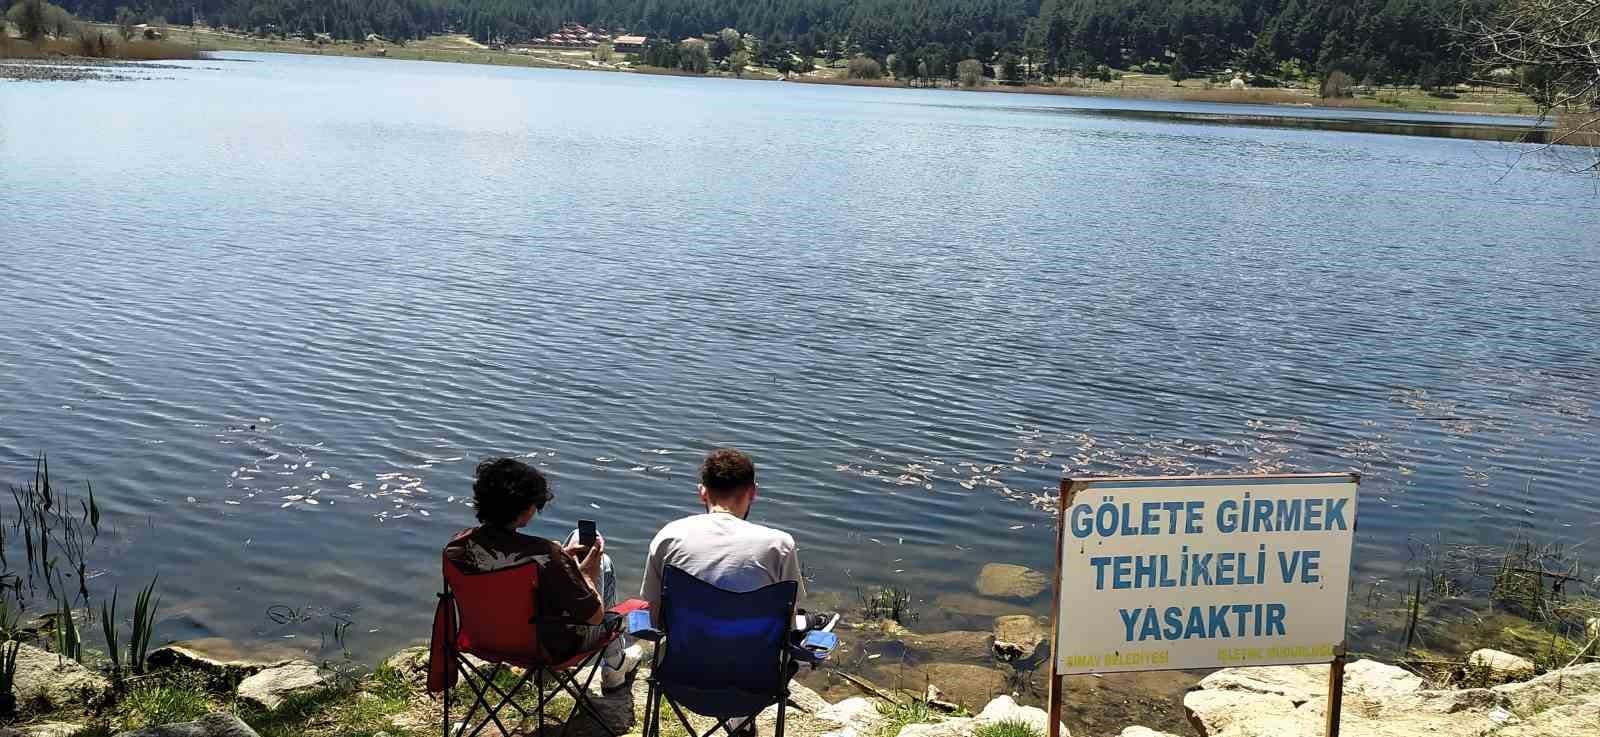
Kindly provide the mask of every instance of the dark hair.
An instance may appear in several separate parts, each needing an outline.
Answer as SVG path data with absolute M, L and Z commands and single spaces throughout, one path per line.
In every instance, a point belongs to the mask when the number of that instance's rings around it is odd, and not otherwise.
M 549 491 L 547 479 L 541 472 L 525 463 L 509 457 L 485 458 L 476 468 L 473 489 L 477 520 L 486 525 L 504 526 L 512 523 L 531 506 L 541 509 L 555 496 Z
M 747 454 L 732 448 L 717 448 L 708 453 L 701 467 L 700 482 L 712 497 L 722 499 L 744 491 L 755 484 L 755 465 Z

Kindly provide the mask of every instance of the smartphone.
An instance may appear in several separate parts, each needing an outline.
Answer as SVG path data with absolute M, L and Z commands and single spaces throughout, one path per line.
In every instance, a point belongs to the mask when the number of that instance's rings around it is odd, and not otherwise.
M 578 544 L 586 549 L 592 547 L 596 540 L 596 523 L 592 520 L 584 520 L 580 519 L 578 522 L 578 532 L 579 530 Z

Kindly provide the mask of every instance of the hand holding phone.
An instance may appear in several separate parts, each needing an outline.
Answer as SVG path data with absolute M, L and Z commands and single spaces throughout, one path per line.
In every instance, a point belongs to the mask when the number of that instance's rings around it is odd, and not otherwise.
M 578 537 L 577 544 L 582 550 L 575 556 L 580 561 L 587 556 L 588 552 L 593 546 L 597 537 L 596 524 L 594 520 L 584 520 L 580 519 L 578 522 Z

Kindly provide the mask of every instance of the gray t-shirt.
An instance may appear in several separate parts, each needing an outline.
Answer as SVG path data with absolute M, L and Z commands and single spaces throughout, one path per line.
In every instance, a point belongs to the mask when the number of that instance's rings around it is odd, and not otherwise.
M 800 581 L 799 597 L 804 597 L 804 585 L 794 539 L 788 533 L 752 523 L 723 512 L 712 512 L 688 517 L 669 523 L 658 532 L 650 546 L 640 595 L 655 609 L 659 608 L 661 574 L 665 566 L 672 565 L 710 584 L 734 592 L 749 592 L 780 581 Z

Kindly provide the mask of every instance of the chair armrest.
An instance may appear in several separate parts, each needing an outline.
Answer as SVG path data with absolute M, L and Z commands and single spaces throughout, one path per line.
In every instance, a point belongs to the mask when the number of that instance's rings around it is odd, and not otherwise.
M 628 612 L 626 616 L 625 627 L 629 635 L 638 639 L 654 642 L 661 640 L 662 633 L 654 628 L 650 612 L 642 609 Z
M 818 663 L 827 659 L 838 644 L 838 638 L 834 633 L 825 631 L 811 631 L 806 634 L 799 645 L 791 648 L 796 659 L 803 662 Z

